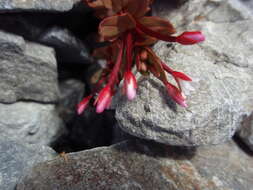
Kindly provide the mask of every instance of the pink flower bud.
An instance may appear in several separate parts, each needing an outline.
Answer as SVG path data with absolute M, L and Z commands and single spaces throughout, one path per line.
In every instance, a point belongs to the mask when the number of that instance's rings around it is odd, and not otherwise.
M 126 71 L 124 75 L 124 81 L 123 90 L 126 94 L 126 95 L 129 100 L 133 100 L 135 97 L 136 96 L 137 82 L 135 77 L 131 71 Z
M 201 42 L 205 40 L 205 36 L 199 31 L 194 31 L 190 32 L 184 32 L 180 35 L 177 37 L 176 38 L 176 42 L 177 42 L 184 45 L 190 45 L 195 44 Z
M 173 85 L 169 83 L 167 83 L 166 85 L 165 83 L 167 90 L 167 91 L 170 97 L 178 104 L 184 107 L 187 107 L 187 105 L 185 101 L 185 99 L 178 88 L 177 88 Z
M 90 95 L 86 97 L 77 105 L 77 111 L 78 115 L 82 114 L 82 113 L 88 106 L 89 102 L 92 97 L 92 95 Z
M 110 86 L 108 85 L 104 87 L 100 92 L 94 103 L 95 106 L 96 104 L 96 112 L 98 113 L 102 113 L 107 107 L 108 109 L 111 103 L 112 97 L 112 91 Z

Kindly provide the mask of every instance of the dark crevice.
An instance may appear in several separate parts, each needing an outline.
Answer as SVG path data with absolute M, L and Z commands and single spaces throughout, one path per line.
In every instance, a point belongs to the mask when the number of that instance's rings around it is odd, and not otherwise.
M 239 138 L 236 134 L 233 138 L 233 139 L 241 150 L 242 150 L 248 155 L 253 157 L 253 151 L 249 149 L 251 148 L 247 147 L 249 146 L 245 144 L 240 138 L 240 136 Z

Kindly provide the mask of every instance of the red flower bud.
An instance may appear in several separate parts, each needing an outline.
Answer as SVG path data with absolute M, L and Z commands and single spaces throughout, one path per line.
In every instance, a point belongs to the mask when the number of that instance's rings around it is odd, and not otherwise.
M 173 85 L 169 83 L 164 84 L 166 85 L 167 91 L 170 97 L 178 104 L 184 107 L 187 107 L 187 105 L 185 101 L 185 99 L 178 88 L 177 88 Z
M 136 79 L 132 72 L 130 71 L 126 71 L 124 75 L 124 79 L 123 92 L 125 92 L 127 96 L 128 99 L 130 100 L 134 99 L 136 95 L 137 83 Z
M 88 106 L 89 102 L 92 97 L 92 95 L 90 95 L 86 97 L 77 105 L 77 112 L 79 116 Z
M 180 36 L 176 37 L 176 42 L 177 42 L 184 45 L 190 45 L 195 44 L 201 42 L 205 40 L 205 36 L 199 31 L 193 31 L 191 32 L 183 32 Z
M 112 91 L 110 86 L 108 85 L 104 87 L 100 92 L 94 103 L 95 106 L 96 104 L 96 111 L 97 113 L 101 113 L 107 108 L 110 106 L 112 98 Z

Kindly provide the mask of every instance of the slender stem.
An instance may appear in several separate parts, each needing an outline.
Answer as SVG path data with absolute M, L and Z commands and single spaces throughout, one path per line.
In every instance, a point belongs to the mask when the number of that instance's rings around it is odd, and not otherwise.
M 178 78 L 173 75 L 173 71 L 174 72 L 170 67 L 165 64 L 166 63 L 161 62 L 162 65 L 164 70 L 168 72 L 168 73 L 172 75 L 178 86 L 181 93 L 182 89 Z
M 164 63 L 162 62 L 161 62 L 163 69 L 169 73 L 172 74 L 173 70 L 168 66 Z
M 142 24 L 136 20 L 136 25 L 137 29 L 141 30 L 144 33 L 150 36 L 164 41 L 171 42 L 176 42 L 176 37 L 171 36 L 162 34 L 152 30 Z
M 141 65 L 140 61 L 140 57 L 139 53 L 140 52 L 136 53 L 135 61 L 137 69 L 140 70 L 140 63 Z
M 91 94 L 92 95 L 94 95 L 100 88 L 103 82 L 104 82 L 106 78 L 107 77 L 103 76 L 102 77 L 95 85 L 94 89 L 92 89 Z
M 157 72 L 159 72 L 160 76 L 156 77 L 158 78 L 162 81 L 163 81 L 164 84 L 167 83 L 167 78 L 165 72 L 161 63 L 162 62 L 152 50 L 153 49 L 151 49 L 148 47 L 144 47 L 145 49 L 150 55 L 153 60 L 153 64 Z
M 120 66 L 122 62 L 123 52 L 124 48 L 125 44 L 124 46 L 124 41 L 121 41 L 120 43 L 120 47 L 116 62 L 110 75 L 108 85 L 112 87 L 117 79 L 119 70 L 120 68 Z
M 126 45 L 126 50 L 127 62 L 126 71 L 130 71 L 131 70 L 132 62 L 132 55 L 133 45 L 133 41 L 131 32 L 128 32 L 126 36 L 126 43 L 125 41 Z

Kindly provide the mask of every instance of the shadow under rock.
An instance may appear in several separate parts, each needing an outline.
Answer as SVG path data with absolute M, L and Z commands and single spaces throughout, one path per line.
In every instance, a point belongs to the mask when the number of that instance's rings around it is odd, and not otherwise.
M 189 0 L 168 0 L 170 1 L 166 0 L 161 0 L 157 1 L 154 1 L 154 2 L 153 6 L 156 7 L 156 6 L 161 7 L 162 7 L 167 10 L 177 9 L 178 8 L 184 4 L 184 3 L 188 1 Z
M 253 153 L 249 148 L 240 138 L 240 136 L 239 138 L 236 134 L 233 138 L 233 139 L 238 147 L 243 151 L 249 156 L 253 157 Z
M 104 111 L 101 115 L 96 113 L 93 107 L 91 107 L 84 111 L 84 112 L 81 116 L 76 115 L 67 125 L 69 132 L 68 134 L 58 140 L 53 146 L 54 150 L 58 152 L 74 152 L 94 148 L 103 146 L 107 146 L 111 145 L 112 140 L 113 136 L 113 127 L 116 122 L 114 115 L 115 115 L 114 111 L 108 110 Z
M 149 81 L 152 86 L 152 88 L 154 88 L 160 91 L 159 92 L 160 97 L 162 97 L 163 105 L 167 105 L 173 112 L 177 113 L 177 106 L 175 102 L 173 100 L 168 94 L 166 90 L 166 87 L 159 83 L 153 80 L 149 80 Z
M 147 156 L 155 158 L 170 158 L 176 160 L 188 160 L 194 157 L 196 153 L 197 148 L 195 147 L 194 147 L 172 146 L 163 144 L 148 140 L 140 139 L 134 139 L 136 140 L 126 141 L 126 146 L 117 146 L 113 147 L 118 151 L 127 153 L 129 152 L 146 155 Z

